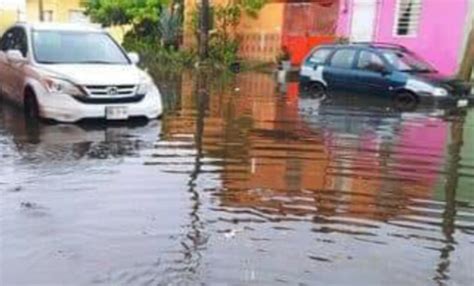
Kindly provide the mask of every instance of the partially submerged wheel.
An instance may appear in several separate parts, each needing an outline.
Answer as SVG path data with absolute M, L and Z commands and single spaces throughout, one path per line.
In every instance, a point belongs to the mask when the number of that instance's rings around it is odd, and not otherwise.
M 321 83 L 317 82 L 313 82 L 308 85 L 308 92 L 311 98 L 320 99 L 322 99 L 326 97 L 326 87 Z
M 415 94 L 408 92 L 400 92 L 395 95 L 394 99 L 394 103 L 396 108 L 401 110 L 408 111 L 412 110 L 416 108 L 419 102 L 418 98 Z
M 25 95 L 24 104 L 24 110 L 25 116 L 27 120 L 38 120 L 39 118 L 39 107 L 38 102 L 36 96 L 33 92 L 29 91 L 27 91 Z

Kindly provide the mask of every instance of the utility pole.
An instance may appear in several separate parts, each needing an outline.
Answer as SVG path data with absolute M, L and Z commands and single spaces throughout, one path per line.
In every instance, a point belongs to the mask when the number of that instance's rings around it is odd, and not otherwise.
M 199 57 L 201 61 L 207 59 L 208 56 L 209 44 L 210 14 L 210 9 L 209 0 L 202 0 L 201 5 L 199 11 L 199 30 L 198 45 Z
M 40 22 L 44 22 L 44 5 L 43 0 L 38 0 L 39 16 L 39 20 Z

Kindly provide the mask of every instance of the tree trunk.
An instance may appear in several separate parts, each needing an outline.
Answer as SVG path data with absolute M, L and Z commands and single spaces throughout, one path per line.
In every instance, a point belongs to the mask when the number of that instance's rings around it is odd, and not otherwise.
M 42 22 L 44 21 L 44 5 L 43 0 L 38 0 L 39 16 L 39 21 Z
M 210 22 L 209 24 L 210 16 L 210 9 L 209 0 L 202 0 L 200 9 L 199 20 L 199 36 L 198 40 L 199 50 L 199 56 L 200 60 L 204 60 L 208 58 L 209 40 L 209 34 Z

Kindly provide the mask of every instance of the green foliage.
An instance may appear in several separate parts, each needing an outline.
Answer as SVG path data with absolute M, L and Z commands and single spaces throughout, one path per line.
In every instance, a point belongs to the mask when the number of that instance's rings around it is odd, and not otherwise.
M 241 8 L 243 10 L 249 15 L 255 17 L 259 14 L 258 13 L 263 7 L 267 2 L 267 0 L 238 0 L 237 2 L 238 4 Z
M 98 22 L 105 26 L 130 24 L 135 25 L 146 21 L 157 22 L 161 13 L 163 7 L 169 4 L 169 0 L 85 0 L 82 5 L 86 8 L 86 14 L 89 15 L 94 22 Z
M 175 13 L 170 9 L 165 9 L 162 13 L 158 23 L 158 30 L 161 40 L 161 44 L 166 48 L 171 46 L 176 47 L 178 46 L 179 39 L 181 35 L 182 31 L 182 23 L 183 21 L 180 13 Z
M 261 8 L 265 5 L 266 0 L 234 0 L 222 5 L 214 5 L 211 9 L 211 21 L 212 30 L 210 35 L 209 52 L 210 60 L 221 64 L 227 66 L 239 61 L 237 55 L 240 41 L 235 31 L 240 22 L 243 13 L 256 17 Z M 191 12 L 191 19 L 190 24 L 197 37 L 199 35 L 199 13 L 200 7 L 198 6 L 196 10 Z
M 157 39 L 159 37 L 158 32 L 158 24 L 163 8 L 170 3 L 170 0 L 87 0 L 82 2 L 82 4 L 86 10 L 86 14 L 95 22 L 101 23 L 103 26 L 124 25 L 132 25 L 133 29 L 132 32 L 138 36 Z
M 142 61 L 147 67 L 177 70 L 187 67 L 192 67 L 197 60 L 196 54 L 192 51 L 179 50 L 172 47 L 165 48 L 164 46 L 157 45 L 156 43 L 152 42 L 143 41 L 143 39 L 138 38 L 128 35 L 124 40 L 123 47 L 129 51 L 135 51 L 141 55 Z
M 123 25 L 132 25 L 132 30 L 125 35 L 124 44 L 125 49 L 135 51 L 141 54 L 144 62 L 151 63 L 179 68 L 193 65 L 197 60 L 196 53 L 178 50 L 182 29 L 183 20 L 182 15 L 182 5 L 177 5 L 166 9 L 173 3 L 182 4 L 183 0 L 84 0 L 83 5 L 86 9 L 86 13 L 95 22 L 100 23 L 104 26 Z M 238 61 L 237 54 L 239 46 L 239 40 L 235 33 L 235 29 L 239 24 L 243 12 L 254 17 L 264 5 L 267 0 L 233 0 L 225 5 L 216 5 L 211 8 L 211 17 L 210 21 L 212 30 L 209 42 L 209 59 L 211 63 L 226 67 Z M 192 11 L 190 24 L 197 35 L 199 27 L 199 10 Z
M 223 35 L 217 34 L 212 37 L 210 42 L 209 51 L 209 56 L 212 61 L 219 63 L 227 67 L 234 63 L 238 61 L 237 53 L 239 46 L 239 40 L 233 39 L 223 38 Z

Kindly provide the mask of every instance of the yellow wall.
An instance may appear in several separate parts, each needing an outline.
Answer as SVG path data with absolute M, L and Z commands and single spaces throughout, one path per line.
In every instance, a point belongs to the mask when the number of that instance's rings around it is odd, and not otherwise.
M 80 4 L 81 0 L 43 0 L 43 10 L 46 11 L 50 10 L 53 11 L 53 22 L 69 22 L 69 12 L 72 10 L 84 10 Z M 39 21 L 39 0 L 27 0 L 27 8 L 26 6 L 27 14 L 27 20 L 31 22 Z
M 0 9 L 0 35 L 2 35 L 5 30 L 17 20 L 17 12 L 13 10 L 6 10 Z
M 81 0 L 43 0 L 43 11 L 53 11 L 53 22 L 70 22 L 70 11 L 75 10 L 79 10 L 83 11 L 84 9 L 80 4 Z M 39 21 L 39 0 L 27 0 L 27 20 L 31 22 L 35 22 Z M 117 26 L 106 29 L 120 44 L 123 40 L 124 34 L 131 28 L 127 26 L 119 27 L 121 26 Z
M 281 35 L 283 28 L 283 23 L 285 2 L 279 1 L 274 1 L 270 0 L 262 9 L 255 18 L 248 15 L 243 14 L 239 25 L 235 31 L 240 37 L 240 43 L 239 56 L 246 59 L 256 59 L 264 61 L 273 61 L 277 55 L 281 52 Z M 197 0 L 185 0 L 184 4 L 185 6 L 184 47 L 190 48 L 196 46 L 196 38 L 192 31 L 191 16 L 196 7 Z M 211 5 L 224 5 L 230 0 L 215 0 L 211 1 Z
M 284 7 L 285 3 L 268 3 L 261 10 L 256 18 L 251 17 L 245 14 L 242 17 L 240 24 L 238 28 L 238 33 L 253 33 L 257 32 L 262 33 L 281 33 L 283 26 Z
M 243 14 L 240 25 L 237 30 L 237 33 L 252 33 L 256 32 L 263 33 L 280 33 L 282 29 L 284 12 L 284 2 L 269 2 L 261 10 L 256 18 Z M 196 0 L 185 0 L 185 32 L 191 33 L 190 32 L 191 25 L 190 24 L 192 11 L 196 9 Z M 211 5 L 225 5 L 229 0 L 214 0 Z

